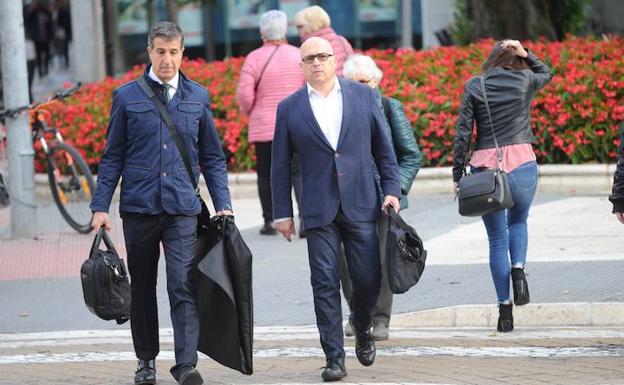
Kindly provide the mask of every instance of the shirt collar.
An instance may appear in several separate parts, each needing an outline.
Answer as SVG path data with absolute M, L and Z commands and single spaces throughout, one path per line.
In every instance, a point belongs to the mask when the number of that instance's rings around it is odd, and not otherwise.
M 334 93 L 337 93 L 341 91 L 341 86 L 339 81 L 337 77 L 335 77 L 334 84 L 328 95 L 328 96 Z M 314 89 L 310 83 L 306 82 L 307 90 L 309 96 L 311 96 L 313 92 L 314 93 L 320 96 L 323 96 L 315 89 Z
M 177 71 L 174 77 L 166 83 L 173 87 L 174 90 L 177 90 L 179 83 L 179 71 Z M 153 80 L 157 82 L 162 85 L 164 82 L 156 76 L 156 75 L 153 70 L 153 66 L 150 66 L 150 68 L 148 76 Z

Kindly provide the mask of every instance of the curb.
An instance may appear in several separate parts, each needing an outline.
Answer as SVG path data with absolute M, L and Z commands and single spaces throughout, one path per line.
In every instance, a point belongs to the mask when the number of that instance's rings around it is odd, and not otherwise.
M 543 192 L 608 194 L 611 190 L 614 173 L 616 169 L 616 164 L 585 164 L 581 165 L 540 165 L 538 169 L 539 174 L 538 185 L 538 191 Z M 420 170 L 411 190 L 410 194 L 425 195 L 430 194 L 451 193 L 452 179 L 452 167 L 427 167 Z M 228 181 L 232 199 L 247 198 L 257 198 L 257 175 L 253 172 L 243 172 L 241 173 L 228 173 Z M 35 177 L 37 197 L 51 197 L 47 174 L 37 174 Z M 202 175 L 199 184 L 205 197 L 209 197 Z M 116 191 L 117 197 L 119 186 Z
M 551 303 L 531 304 L 520 307 L 513 307 L 514 324 L 530 327 L 572 326 L 599 327 L 624 327 L 624 302 L 609 302 L 589 303 L 584 302 L 580 303 Z M 498 309 L 496 305 L 460 305 L 448 307 L 394 315 L 391 322 L 393 327 L 417 328 L 426 327 L 497 327 Z

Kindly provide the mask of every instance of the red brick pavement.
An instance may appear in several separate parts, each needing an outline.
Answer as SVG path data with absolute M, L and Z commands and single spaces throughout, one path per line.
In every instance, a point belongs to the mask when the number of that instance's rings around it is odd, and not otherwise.
M 80 267 L 82 263 L 88 256 L 93 240 L 94 234 L 79 234 L 67 225 L 58 229 L 39 234 L 30 239 L 0 239 L 0 280 L 32 279 L 49 278 L 66 278 L 79 276 Z M 124 257 L 126 253 L 120 219 L 115 215 L 111 215 L 113 222 L 113 229 L 111 237 L 119 254 Z M 0 210 L 0 227 L 8 230 L 9 222 L 9 208 Z M 48 218 L 39 218 L 40 221 L 44 221 Z

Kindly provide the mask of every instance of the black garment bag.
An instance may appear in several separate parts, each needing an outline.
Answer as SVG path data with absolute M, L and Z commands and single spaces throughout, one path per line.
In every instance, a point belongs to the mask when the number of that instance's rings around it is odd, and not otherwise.
M 244 374 L 251 375 L 253 371 L 253 309 L 252 286 L 252 255 L 234 222 L 233 218 L 216 216 L 211 219 L 212 224 L 218 231 L 219 237 L 215 240 L 203 235 L 198 238 L 197 263 L 194 273 L 194 281 L 197 292 L 200 327 L 198 350 L 204 353 L 223 365 L 239 371 Z
M 389 219 L 386 244 L 385 250 L 386 254 L 386 265 L 390 289 L 395 294 L 401 294 L 407 291 L 419 281 L 425 267 L 427 252 L 424 248 L 422 240 L 419 236 L 414 228 L 409 225 L 391 208 L 389 208 Z

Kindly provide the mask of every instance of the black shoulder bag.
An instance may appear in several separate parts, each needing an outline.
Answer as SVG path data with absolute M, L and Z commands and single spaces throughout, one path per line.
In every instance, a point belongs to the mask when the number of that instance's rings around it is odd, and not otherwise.
M 459 204 L 459 213 L 463 216 L 482 216 L 497 210 L 510 208 L 514 206 L 513 198 L 511 194 L 506 174 L 502 169 L 502 157 L 495 134 L 494 130 L 483 76 L 480 77 L 481 88 L 496 148 L 496 152 L 498 163 L 498 169 L 489 169 L 475 173 L 466 174 L 466 164 L 469 158 L 467 155 L 463 170 L 464 176 L 460 179 L 458 196 Z
M 212 232 L 212 226 L 210 222 L 210 213 L 204 201 L 201 196 L 200 191 L 191 168 L 190 159 L 187 151 L 181 140 L 176 127 L 159 96 L 154 91 L 147 83 L 143 77 L 139 77 L 137 82 L 144 92 L 153 102 L 157 107 L 168 128 L 173 139 L 179 151 L 186 168 L 188 172 L 196 194 L 200 201 L 201 205 L 201 213 L 197 216 L 198 224 L 198 233 Z

